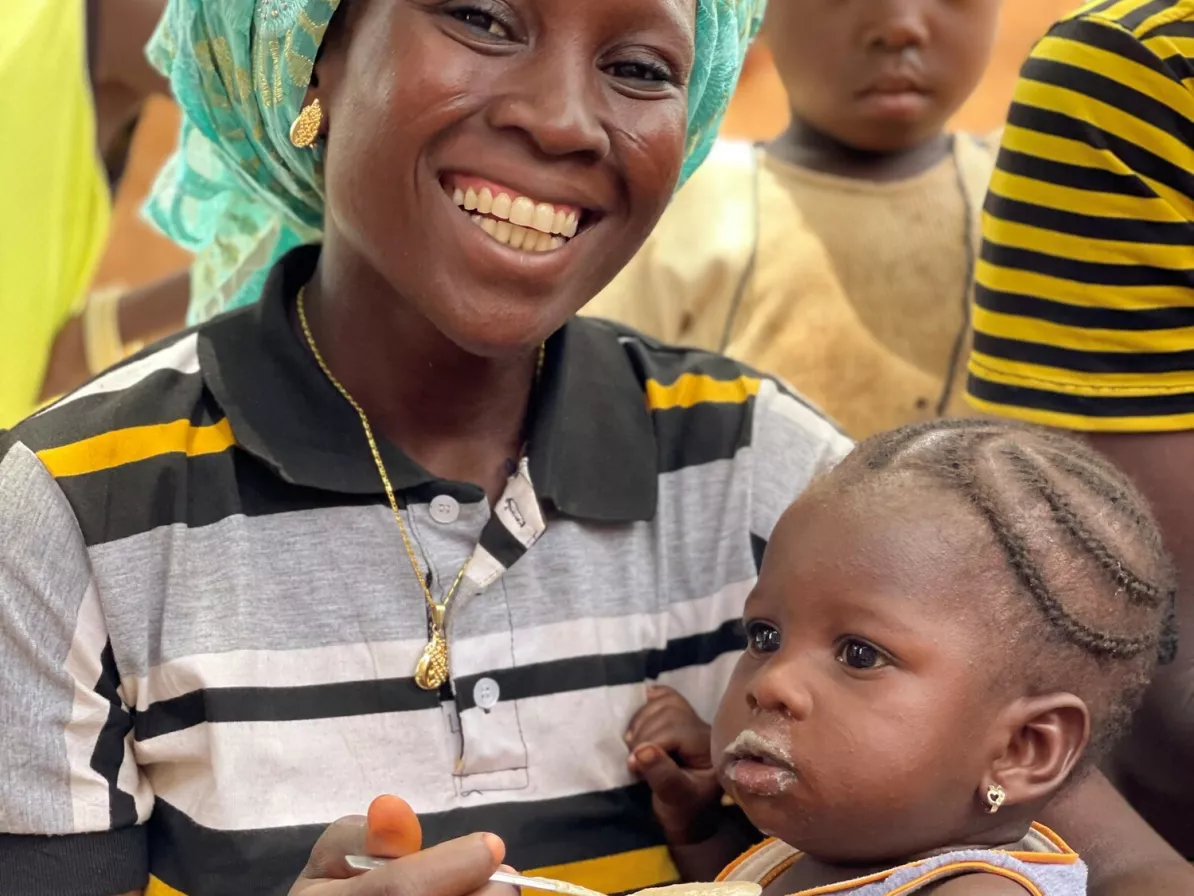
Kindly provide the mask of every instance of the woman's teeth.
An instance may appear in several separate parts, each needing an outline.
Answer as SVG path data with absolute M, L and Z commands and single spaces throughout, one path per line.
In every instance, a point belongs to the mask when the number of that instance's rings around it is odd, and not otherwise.
M 578 231 L 578 213 L 572 210 L 558 208 L 548 203 L 538 203 L 525 196 L 512 197 L 505 192 L 495 195 L 488 187 L 480 190 L 455 188 L 452 195 L 455 204 L 466 212 L 472 212 L 470 219 L 490 236 L 499 242 L 524 251 L 546 252 L 563 247 Z

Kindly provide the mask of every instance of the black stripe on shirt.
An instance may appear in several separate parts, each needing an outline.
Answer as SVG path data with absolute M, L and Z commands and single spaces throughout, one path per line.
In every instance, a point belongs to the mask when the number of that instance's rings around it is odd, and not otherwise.
M 1120 352 L 1079 350 L 1034 342 L 993 336 L 987 333 L 977 332 L 974 337 L 974 348 L 976 352 L 1003 359 L 1085 373 L 1102 373 L 1149 374 L 1194 371 L 1194 350 L 1167 352 Z
M 1139 145 L 1102 130 L 1081 119 L 1057 112 L 1016 102 L 1009 111 L 1008 124 L 1015 126 L 1110 151 L 1132 170 L 1164 184 L 1180 194 L 1194 197 L 1194 173 L 1188 172 L 1171 161 Z M 1157 195 L 1151 191 L 1144 195 Z
M 197 528 L 213 525 L 234 516 L 253 518 L 304 511 L 388 505 L 378 478 L 378 492 L 371 494 L 336 492 L 286 482 L 263 462 L 247 452 L 236 448 L 216 454 L 188 457 L 175 453 L 156 456 L 139 462 L 57 481 L 78 519 L 86 544 L 91 547 L 143 534 L 164 526 L 179 525 Z M 397 495 L 401 507 L 428 503 L 437 496 L 448 495 L 464 506 L 484 499 L 484 491 L 475 486 L 440 480 L 404 490 Z M 139 495 L 138 501 L 121 500 L 118 496 Z M 193 487 L 180 489 L 179 483 L 190 483 Z
M 1089 417 L 1110 419 L 1132 417 L 1160 418 L 1194 413 L 1194 392 L 1158 395 L 1124 397 L 1114 396 L 1085 396 L 1039 389 L 1010 386 L 984 379 L 971 374 L 968 381 L 968 393 L 976 398 L 993 404 Z
M 1179 81 L 1183 81 L 1194 78 L 1194 58 L 1178 53 L 1162 58 L 1163 64 L 1169 72 L 1171 77 Z M 1194 28 L 1191 28 L 1191 35 L 1184 36 L 1188 39 L 1194 39 Z M 1179 23 L 1186 25 L 1194 25 L 1194 23 Z
M 1074 91 L 1119 110 L 1162 131 L 1194 145 L 1194 128 L 1177 110 L 1145 93 L 1092 70 L 1051 60 L 1032 57 L 1024 66 L 1022 78 Z M 1132 61 L 1142 62 L 1169 81 L 1170 76 L 1156 57 L 1144 52 L 1144 60 L 1136 59 Z M 1090 26 L 1105 34 L 1108 29 Z M 1134 41 L 1131 46 L 1139 47 Z
M 1061 279 L 1103 287 L 1166 287 L 1172 289 L 1189 289 L 1194 282 L 1194 270 L 1166 268 L 1142 264 L 1120 264 L 1082 261 L 1027 249 L 1002 245 L 988 239 L 983 241 L 981 255 L 983 261 L 1000 268 L 1028 271 Z
M 110 828 L 114 830 L 133 826 L 138 822 L 134 797 L 122 791 L 118 785 L 119 773 L 125 757 L 125 738 L 131 726 L 130 715 L 118 693 L 119 675 L 111 642 L 107 641 L 101 655 L 101 674 L 95 686 L 96 694 L 109 702 L 108 716 L 97 739 L 90 762 L 91 769 L 104 778 L 108 784 L 109 796 Z
M 719 381 L 734 381 L 743 376 L 758 376 L 755 372 L 723 356 L 704 351 L 663 345 L 630 329 L 602 320 L 602 325 L 609 326 L 616 331 L 641 382 L 652 381 L 664 387 L 674 384 L 680 377 L 687 375 L 706 376 Z
M 979 283 L 975 287 L 975 302 L 978 307 L 997 313 L 1040 320 L 1080 330 L 1150 331 L 1194 327 L 1194 308 L 1187 305 L 1130 310 L 1098 306 L 1083 306 L 1060 302 L 1029 295 L 993 290 Z
M 1166 69 L 1158 56 L 1142 43 L 1138 36 L 1133 36 L 1120 29 L 1087 19 L 1078 18 L 1065 23 L 1055 34 L 1060 38 L 1084 44 L 1115 55 L 1152 70 L 1166 78 L 1172 78 L 1171 72 Z M 1093 82 L 1087 80 L 1092 70 L 1075 66 L 1073 80 L 1066 85 L 1082 93 L 1093 95 L 1086 87 Z M 1132 113 L 1134 106 L 1120 106 L 1117 102 L 1112 104 Z
M 650 793 L 643 784 L 625 788 L 536 802 L 498 804 L 420 815 L 425 845 L 431 845 L 484 830 L 501 836 L 507 845 L 506 861 L 518 869 L 534 869 L 604 857 L 662 845 L 663 839 L 650 810 Z M 226 896 L 233 893 L 251 893 L 257 896 L 286 896 L 305 863 L 325 824 L 261 830 L 218 831 L 199 825 L 179 810 L 159 798 L 148 828 L 153 875 L 188 896 Z
M 225 415 L 205 388 L 199 373 L 181 373 L 172 369 L 161 369 L 148 374 L 131 387 L 112 392 L 95 394 L 52 405 L 16 428 L 17 437 L 35 452 L 67 445 L 120 429 L 171 423 L 185 419 L 197 426 L 207 426 L 219 422 Z
M 574 691 L 621 686 L 656 679 L 663 673 L 694 666 L 707 665 L 726 653 L 738 651 L 746 647 L 739 620 L 726 621 L 716 631 L 670 640 L 664 650 L 647 650 L 618 654 L 594 655 L 529 665 L 466 677 L 456 682 L 457 702 L 461 711 L 475 708 L 474 685 L 483 677 L 497 681 L 503 699 L 526 699 Z
M 1194 244 L 1194 229 L 1189 222 L 1179 221 L 1156 222 L 1134 218 L 1088 215 L 1052 208 L 1002 196 L 992 190 L 988 195 L 984 211 L 1001 220 L 1069 235 L 1093 239 L 1147 245 L 1189 246 Z
M 290 687 L 231 687 L 202 689 L 154 703 L 134 715 L 134 737 L 140 742 L 203 724 L 300 721 L 425 710 L 440 707 L 439 695 L 418 689 L 411 678 L 393 678 Z M 663 672 L 707 664 L 723 654 L 742 649 L 745 643 L 736 619 L 711 632 L 671 640 L 664 649 L 643 650 L 617 655 L 583 656 L 471 676 L 454 682 L 460 709 L 475 707 L 472 696 L 475 681 L 484 676 L 498 681 L 504 699 L 524 699 L 586 689 L 636 683 L 656 678 Z
M 996 167 L 1007 174 L 1060 186 L 1091 192 L 1154 199 L 1156 193 L 1136 175 L 1119 173 L 1041 158 L 1010 149 L 1005 146 L 998 153 Z M 1021 121 L 1033 117 L 1040 111 L 1026 106 L 1013 107 L 1013 116 Z M 988 205 L 993 194 L 988 194 Z
M 1174 0 L 1152 0 L 1152 2 L 1146 3 L 1120 16 L 1116 20 L 1125 30 L 1132 31 L 1140 27 L 1151 17 L 1171 10 L 1174 6 Z
M 112 831 L 56 836 L 29 836 L 0 834 L 0 891 L 5 896 L 103 896 L 142 891 L 148 882 L 149 864 L 146 829 L 139 826 Z
M 1194 20 L 1188 19 L 1161 24 L 1149 30 L 1142 38 L 1149 40 L 1160 37 L 1194 38 Z
M 136 740 L 143 741 L 203 724 L 294 721 L 351 717 L 383 713 L 410 712 L 440 707 L 439 695 L 419 689 L 411 678 L 390 678 L 289 687 L 229 687 L 200 689 L 172 698 L 155 702 L 135 714 L 134 731 Z
M 744 402 L 734 403 L 705 403 L 686 408 L 671 408 L 653 412 L 652 419 L 655 427 L 658 452 L 659 474 L 668 473 L 717 461 L 733 459 L 741 449 L 750 444 L 755 399 L 751 398 Z
M 1099 14 L 1122 2 L 1122 0 L 1102 0 L 1098 3 L 1082 10 L 1086 16 L 1091 16 Z M 1054 32 L 1069 22 L 1064 22 L 1054 26 Z
M 753 533 L 751 535 L 751 545 L 756 569 L 756 573 L 761 571 L 765 552 L 769 541 Z
M 508 570 L 527 553 L 527 549 L 507 528 L 499 516 L 495 512 L 487 521 L 482 531 L 479 542 L 482 547 L 501 564 L 503 568 Z

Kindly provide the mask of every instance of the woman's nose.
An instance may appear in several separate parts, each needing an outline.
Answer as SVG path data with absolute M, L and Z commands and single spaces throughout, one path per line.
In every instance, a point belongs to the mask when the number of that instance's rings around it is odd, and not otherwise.
M 577 59 L 560 58 L 558 50 L 553 56 L 530 61 L 509 77 L 491 107 L 490 122 L 495 128 L 522 130 L 542 155 L 556 157 L 581 154 L 597 158 L 604 158 L 610 151 L 610 139 L 599 113 L 600 94 L 599 71 Z

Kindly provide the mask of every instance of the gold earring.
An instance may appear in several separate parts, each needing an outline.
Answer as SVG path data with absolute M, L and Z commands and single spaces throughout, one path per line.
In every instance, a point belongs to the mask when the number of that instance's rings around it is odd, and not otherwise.
M 984 800 L 985 804 L 985 809 L 988 814 L 993 814 L 997 813 L 1006 800 L 1006 791 L 998 784 L 991 784 L 986 791 Z
M 323 117 L 322 108 L 319 99 L 314 99 L 310 104 L 303 108 L 291 127 L 290 134 L 290 140 L 295 147 L 301 149 L 313 147 L 318 136 Z

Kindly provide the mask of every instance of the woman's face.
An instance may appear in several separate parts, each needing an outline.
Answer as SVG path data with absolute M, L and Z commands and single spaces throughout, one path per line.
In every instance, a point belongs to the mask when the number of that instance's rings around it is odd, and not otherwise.
M 693 59 L 695 0 L 347 0 L 317 69 L 318 91 L 328 117 L 326 241 L 329 251 L 375 271 L 400 298 L 456 344 L 476 354 L 496 357 L 521 351 L 543 340 L 599 291 L 636 252 L 670 200 L 682 164 L 687 128 L 686 83 Z

